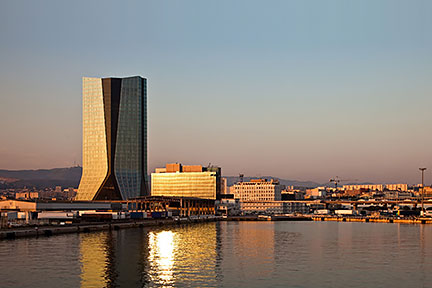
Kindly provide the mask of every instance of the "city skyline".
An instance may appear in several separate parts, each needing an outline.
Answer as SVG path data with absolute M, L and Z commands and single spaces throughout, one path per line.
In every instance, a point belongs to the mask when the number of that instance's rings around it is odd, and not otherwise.
M 302 3 L 296 1 L 287 3 L 225 2 L 204 5 L 194 1 L 167 4 L 147 1 L 138 5 L 109 3 L 105 5 L 83 2 L 57 4 L 49 1 L 44 3 L 10 2 L 0 4 L 0 34 L 4 40 L 1 49 L 0 58 L 4 64 L 0 68 L 0 119 L 2 134 L 0 149 L 0 169 L 29 169 L 63 167 L 81 164 L 81 77 L 86 75 L 102 77 L 112 76 L 144 75 L 150 80 L 149 91 L 149 172 L 170 162 L 213 164 L 223 168 L 224 175 L 273 176 L 286 179 L 307 180 L 323 183 L 336 175 L 343 179 L 388 183 L 420 183 L 419 167 L 432 167 L 431 137 L 427 132 L 432 122 L 431 108 L 432 40 L 427 34 L 432 21 L 429 15 L 432 4 L 426 1 L 390 1 L 342 4 L 338 1 Z M 109 16 L 109 21 L 94 19 L 95 12 Z M 425 184 L 432 182 L 431 169 L 425 172 Z

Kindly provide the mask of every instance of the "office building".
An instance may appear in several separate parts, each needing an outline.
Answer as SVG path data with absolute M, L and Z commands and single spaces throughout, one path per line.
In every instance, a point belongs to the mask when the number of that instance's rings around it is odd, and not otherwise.
M 279 181 L 272 179 L 269 181 L 265 179 L 251 179 L 250 182 L 239 182 L 230 187 L 230 193 L 233 194 L 235 199 L 239 199 L 241 201 L 281 201 L 281 192 L 285 187 L 279 184 Z
M 75 200 L 124 200 L 148 194 L 147 181 L 147 144 L 146 79 L 137 76 L 125 78 L 83 78 L 83 173 Z
M 182 165 L 178 163 L 167 164 L 165 168 L 156 168 L 155 171 L 151 176 L 151 196 L 158 196 L 191 197 L 205 199 L 218 199 L 221 192 L 221 167 L 204 167 L 200 165 Z

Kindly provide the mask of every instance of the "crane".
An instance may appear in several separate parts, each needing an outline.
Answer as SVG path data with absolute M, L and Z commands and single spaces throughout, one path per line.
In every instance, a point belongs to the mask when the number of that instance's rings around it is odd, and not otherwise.
M 339 183 L 344 180 L 340 180 L 337 175 L 336 177 L 329 179 L 329 182 L 333 182 L 335 186 L 336 191 L 337 189 L 337 187 L 338 183 Z
M 334 183 L 335 187 L 335 192 L 339 195 L 339 199 L 341 195 L 340 194 L 343 192 L 338 193 L 338 188 L 338 183 L 342 182 L 351 181 L 358 181 L 358 179 L 339 179 L 338 175 L 337 177 L 336 175 L 335 177 L 330 179 L 329 182 L 330 182 Z
M 244 174 L 240 173 L 242 174 L 239 174 L 240 183 L 241 182 L 243 182 Z
M 342 182 L 351 181 L 360 181 L 357 179 L 339 179 L 338 175 L 337 177 L 336 175 L 335 177 L 330 179 L 329 182 L 330 182 L 334 183 L 335 187 L 336 191 L 337 189 L 338 183 Z

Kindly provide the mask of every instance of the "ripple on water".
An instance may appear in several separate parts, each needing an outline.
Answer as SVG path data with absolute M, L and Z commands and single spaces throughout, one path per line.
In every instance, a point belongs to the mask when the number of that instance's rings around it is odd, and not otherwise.
M 1 287 L 201 287 L 347 287 L 412 287 L 428 287 L 432 280 L 432 226 L 368 223 L 306 222 L 220 222 L 152 229 L 144 228 L 81 234 L 72 234 L 49 237 L 31 238 L 0 241 L 0 271 Z

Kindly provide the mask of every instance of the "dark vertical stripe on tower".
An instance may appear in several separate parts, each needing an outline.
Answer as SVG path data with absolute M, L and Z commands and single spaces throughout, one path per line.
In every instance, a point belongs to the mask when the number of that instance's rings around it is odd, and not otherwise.
M 108 78 L 106 79 L 102 79 L 102 84 L 103 96 L 104 106 L 105 126 L 106 132 L 105 130 L 106 138 L 107 149 L 108 161 L 108 174 L 110 174 L 111 168 L 111 162 L 112 149 L 111 140 L 112 136 L 111 129 L 111 80 L 112 79 Z
M 108 170 L 107 175 L 104 181 L 96 195 L 94 200 L 103 200 L 108 199 L 113 200 L 122 198 L 117 182 L 114 176 L 114 164 L 116 145 L 120 100 L 121 82 L 122 80 L 118 78 L 106 78 L 102 80 L 105 123 L 107 147 L 108 165 Z
M 120 98 L 121 84 L 121 79 L 115 78 L 105 78 L 107 79 L 102 79 L 102 83 L 104 99 L 105 120 L 106 126 L 107 145 L 107 149 L 109 161 L 108 167 L 110 173 L 114 166 L 115 150 L 116 144 L 119 113 Z

